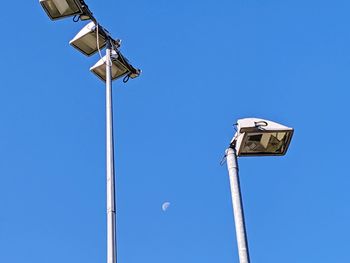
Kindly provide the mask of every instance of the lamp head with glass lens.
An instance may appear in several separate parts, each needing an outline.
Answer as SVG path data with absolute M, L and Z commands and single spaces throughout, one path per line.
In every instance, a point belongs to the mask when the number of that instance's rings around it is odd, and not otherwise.
M 90 19 L 90 15 L 88 9 L 83 0 L 40 0 L 40 3 L 47 14 L 52 20 L 62 19 L 63 18 L 73 16 L 79 16 L 80 20 L 86 20 Z
M 87 56 L 90 56 L 97 52 L 100 49 L 104 48 L 108 36 L 105 29 L 103 29 L 100 25 L 96 25 L 93 21 L 84 26 L 80 31 L 70 42 L 70 46 L 71 45 L 82 53 Z
M 237 132 L 231 142 L 231 146 L 234 146 L 236 150 L 237 156 L 280 156 L 285 155 L 287 151 L 293 135 L 294 129 L 280 124 L 278 123 L 267 120 L 255 118 L 246 118 L 238 120 L 237 125 Z
M 112 50 L 111 63 L 112 61 L 112 80 L 115 80 L 124 76 L 128 76 L 133 79 L 139 76 L 141 72 L 141 70 L 134 68 L 129 62 L 121 53 L 120 51 L 116 52 L 115 50 Z M 107 57 L 105 56 L 99 60 L 94 66 L 90 68 L 91 73 L 92 72 L 103 81 L 106 81 L 106 72 L 105 68 L 107 67 L 105 65 Z

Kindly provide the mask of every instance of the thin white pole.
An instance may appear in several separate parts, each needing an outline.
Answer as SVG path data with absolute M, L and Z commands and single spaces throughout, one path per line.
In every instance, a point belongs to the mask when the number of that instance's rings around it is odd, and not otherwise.
M 115 192 L 115 184 L 114 161 L 114 150 L 113 127 L 112 86 L 112 81 L 111 72 L 112 68 L 111 59 L 111 44 L 108 42 L 106 52 L 106 159 L 107 191 L 107 263 L 117 263 L 116 252 L 116 215 Z
M 247 238 L 244 217 L 243 206 L 241 196 L 240 184 L 239 179 L 238 164 L 235 149 L 229 147 L 226 151 L 227 165 L 229 176 L 230 181 L 231 193 L 233 208 L 235 225 L 237 242 L 238 247 L 239 261 L 241 263 L 250 263 Z

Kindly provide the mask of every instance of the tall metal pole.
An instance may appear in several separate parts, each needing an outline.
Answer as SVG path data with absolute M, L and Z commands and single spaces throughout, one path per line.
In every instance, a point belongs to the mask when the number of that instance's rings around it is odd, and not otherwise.
M 235 225 L 237 242 L 238 247 L 239 261 L 241 263 L 250 263 L 248 246 L 244 216 L 243 206 L 241 196 L 237 158 L 235 149 L 230 147 L 226 150 L 227 166 L 229 174 L 231 193 L 233 208 Z
M 106 158 L 107 190 L 107 263 L 116 263 L 116 215 L 115 192 L 115 184 L 114 161 L 114 150 L 113 127 L 113 118 L 112 95 L 112 79 L 111 75 L 112 71 L 111 56 L 111 44 L 107 40 L 106 59 Z

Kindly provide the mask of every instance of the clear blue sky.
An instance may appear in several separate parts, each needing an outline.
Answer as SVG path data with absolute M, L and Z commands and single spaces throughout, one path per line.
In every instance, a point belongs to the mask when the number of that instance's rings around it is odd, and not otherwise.
M 286 156 L 278 158 L 240 158 L 241 182 L 252 263 L 309 263 L 350 262 L 348 247 L 350 242 L 349 177 L 348 165 L 350 142 L 347 138 L 349 129 L 350 35 L 349 1 L 301 0 L 275 0 L 167 1 L 163 0 L 141 1 L 86 0 L 96 16 L 114 37 L 123 39 L 122 51 L 131 62 L 143 70 L 142 77 L 126 83 L 114 82 L 114 98 L 118 211 L 118 258 L 120 263 L 214 263 L 238 262 L 227 170 L 218 164 L 234 132 L 233 125 L 239 117 L 259 117 L 273 120 L 295 128 L 294 138 Z M 38 0 L 28 1 L 5 1 L 0 15 L 2 60 L 0 68 L 0 262 L 66 263 L 73 262 L 93 263 L 106 261 L 104 84 L 88 71 L 97 60 L 98 56 L 87 58 L 67 44 L 85 23 L 73 23 L 70 19 L 52 22 L 41 8 Z M 172 202 L 165 214 L 160 208 L 164 201 Z

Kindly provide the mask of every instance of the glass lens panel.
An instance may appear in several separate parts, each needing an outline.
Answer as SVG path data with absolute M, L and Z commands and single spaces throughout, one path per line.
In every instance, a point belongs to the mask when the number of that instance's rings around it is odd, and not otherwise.
M 95 32 L 91 32 L 83 37 L 78 39 L 73 42 L 72 41 L 72 45 L 82 52 L 87 55 L 91 55 L 97 52 L 97 41 L 96 34 Z M 105 40 L 101 35 L 99 38 L 99 47 L 101 50 L 105 44 Z
M 52 19 L 56 19 L 77 14 L 81 13 L 80 12 L 79 8 L 73 0 L 45 0 L 41 1 L 40 1 L 43 6 L 48 14 Z
M 260 155 L 258 154 L 264 155 L 264 154 L 268 155 L 272 155 L 277 154 L 275 155 L 283 154 L 288 146 L 290 136 L 291 132 L 272 132 L 268 133 L 250 133 L 246 135 L 242 142 L 242 143 L 239 155 Z

